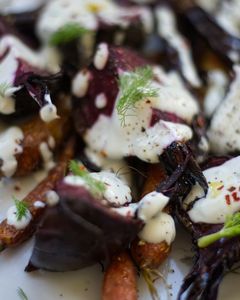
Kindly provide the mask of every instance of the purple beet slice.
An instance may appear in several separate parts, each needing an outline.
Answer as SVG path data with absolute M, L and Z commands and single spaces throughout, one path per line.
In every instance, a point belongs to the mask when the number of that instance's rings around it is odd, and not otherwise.
M 112 211 L 99 200 L 94 198 L 85 188 L 78 186 L 73 186 L 63 182 L 58 185 L 57 192 L 60 197 L 59 205 L 48 209 L 44 218 L 36 233 L 36 239 L 32 255 L 29 264 L 26 269 L 28 271 L 37 268 L 53 271 L 65 271 L 74 270 L 86 267 L 102 261 L 110 259 L 111 255 L 124 248 L 128 247 L 129 243 L 133 240 L 142 227 L 142 222 L 136 219 L 129 217 L 123 217 Z

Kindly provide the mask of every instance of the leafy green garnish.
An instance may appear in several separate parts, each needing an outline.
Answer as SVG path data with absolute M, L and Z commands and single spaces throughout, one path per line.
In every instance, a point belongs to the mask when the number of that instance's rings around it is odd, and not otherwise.
M 17 221 L 21 221 L 23 217 L 26 217 L 28 210 L 28 205 L 23 201 L 21 201 L 15 198 L 14 201 L 16 208 L 16 213 Z
M 103 194 L 106 188 L 103 182 L 100 181 L 95 179 L 91 176 L 91 173 L 82 165 L 84 164 L 80 164 L 74 160 L 71 160 L 69 166 L 70 171 L 76 176 L 78 176 L 82 178 L 85 182 L 89 188 L 90 192 L 96 197 L 100 198 Z
M 132 112 L 134 112 L 135 107 L 136 103 L 149 97 L 156 97 L 158 94 L 158 89 L 151 86 L 151 84 L 153 77 L 153 72 L 151 66 L 145 66 L 147 67 L 136 68 L 135 71 L 127 73 L 120 75 L 119 81 L 120 93 L 120 97 L 117 104 L 117 111 L 121 121 L 121 125 L 125 127 L 125 120 L 126 116 L 130 116 Z
M 9 83 L 5 82 L 4 82 L 0 84 L 0 97 L 5 97 L 6 95 L 7 90 L 11 88 L 11 85 Z
M 72 23 L 68 23 L 59 28 L 56 32 L 53 33 L 49 40 L 49 43 L 54 46 L 58 46 L 59 45 L 68 43 L 76 39 L 89 32 L 91 32 L 89 30 L 81 26 L 77 23 L 71 22 Z
M 18 287 L 17 292 L 18 295 L 21 300 L 28 300 L 28 298 L 26 294 L 25 293 L 22 288 Z
M 198 245 L 201 249 L 202 248 L 206 247 L 218 240 L 222 238 L 232 238 L 238 235 L 240 235 L 240 212 L 238 212 L 228 217 L 227 217 L 223 227 L 221 230 L 215 233 L 204 236 L 198 239 Z

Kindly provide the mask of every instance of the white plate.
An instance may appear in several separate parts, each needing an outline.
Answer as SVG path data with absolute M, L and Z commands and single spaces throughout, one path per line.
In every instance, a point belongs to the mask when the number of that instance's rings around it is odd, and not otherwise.
M 97 265 L 93 267 L 78 271 L 62 273 L 54 273 L 39 271 L 25 274 L 24 269 L 30 257 L 33 241 L 29 241 L 16 249 L 9 249 L 0 254 L 0 300 L 19 300 L 17 293 L 17 288 L 21 287 L 24 291 L 30 300 L 99 300 L 101 297 L 101 287 L 103 275 L 101 271 L 101 267 Z M 191 262 L 191 243 L 188 235 L 184 230 L 179 227 L 177 231 L 177 238 L 174 244 L 171 256 L 161 269 L 161 271 L 166 279 L 168 287 L 162 282 L 158 280 L 157 285 L 161 300 L 175 300 L 184 275 L 188 272 Z M 0 208 L 0 217 L 4 218 L 7 208 L 12 205 L 12 194 L 20 199 L 26 195 L 29 190 L 45 175 L 41 171 L 28 178 L 18 180 L 3 180 L 0 184 Z M 219 300 L 240 300 L 239 294 L 240 290 L 238 286 L 240 275 L 230 274 L 225 277 L 220 289 Z M 139 300 L 149 300 L 151 299 L 143 279 L 139 277 Z M 15 189 L 20 186 L 20 190 Z

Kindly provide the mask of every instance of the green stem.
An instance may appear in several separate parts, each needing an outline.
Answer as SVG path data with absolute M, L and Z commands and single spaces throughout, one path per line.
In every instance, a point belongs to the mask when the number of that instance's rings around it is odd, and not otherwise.
M 237 227 L 228 228 L 224 228 L 221 230 L 215 233 L 204 236 L 198 239 L 198 246 L 199 248 L 203 248 L 208 246 L 213 243 L 222 238 L 230 238 L 240 235 L 240 226 L 235 226 Z

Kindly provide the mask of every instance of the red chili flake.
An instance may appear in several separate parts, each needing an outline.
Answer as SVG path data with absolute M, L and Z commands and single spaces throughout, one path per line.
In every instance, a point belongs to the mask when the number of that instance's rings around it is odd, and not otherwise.
M 231 204 L 230 199 L 230 195 L 225 195 L 225 199 L 228 206 L 229 205 Z
M 237 192 L 233 192 L 235 193 L 232 193 L 232 196 L 235 202 L 240 201 L 240 198 L 238 197 L 237 196 Z
M 228 190 L 229 192 L 233 192 L 236 188 L 237 187 L 231 186 Z
M 222 190 L 224 187 L 224 185 L 223 185 L 219 187 L 218 186 L 217 190 Z

